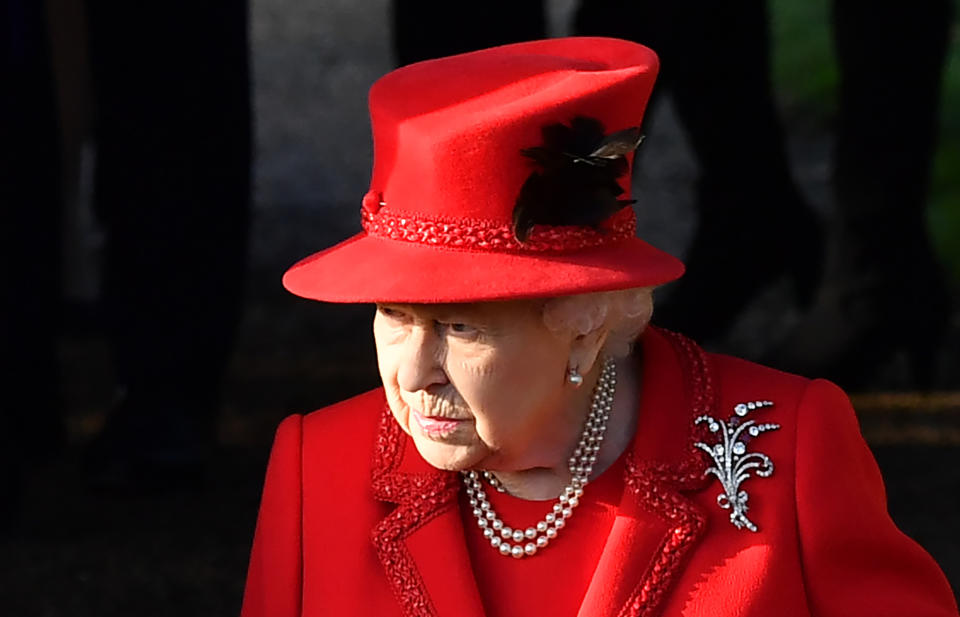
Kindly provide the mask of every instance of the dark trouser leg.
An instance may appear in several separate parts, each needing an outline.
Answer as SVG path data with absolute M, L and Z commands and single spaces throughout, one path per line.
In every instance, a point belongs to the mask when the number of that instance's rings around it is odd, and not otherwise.
M 17 516 L 19 471 L 25 461 L 42 458 L 62 447 L 63 431 L 60 415 L 58 369 L 56 344 L 59 332 L 60 286 L 60 161 L 58 120 L 43 5 L 29 0 L 6 0 L 0 3 L 0 126 L 0 310 L 0 381 L 2 392 L 0 412 L 0 524 L 5 526 Z
M 3 220 L 0 224 L 0 319 L 3 396 L 4 433 L 10 429 L 15 449 L 42 450 L 62 440 L 59 412 L 56 343 L 59 332 L 61 235 L 60 222 L 61 174 L 57 108 L 42 4 L 20 0 L 7 0 L 2 6 L 4 87 L 0 93 L 0 127 L 0 204 Z
M 220 384 L 239 318 L 249 222 L 251 134 L 247 5 L 243 0 L 192 4 L 187 11 L 170 4 L 88 0 L 88 8 L 95 100 L 98 155 L 94 202 L 107 231 L 104 302 L 121 385 L 128 391 L 121 434 L 136 433 L 135 452 L 162 459 L 190 458 L 212 441 Z
M 953 4 L 948 0 L 927 0 L 908 6 L 852 0 L 837 0 L 834 5 L 835 40 L 841 75 L 836 150 L 835 186 L 840 227 L 850 236 L 855 236 L 859 255 L 848 256 L 871 264 L 870 269 L 882 269 L 891 286 L 901 285 L 919 274 L 929 276 L 935 263 L 926 230 L 925 213 L 938 124 L 940 90 Z M 921 268 L 926 272 L 911 272 L 908 268 Z M 869 267 L 862 262 L 856 268 Z
M 765 4 L 762 0 L 732 3 L 689 2 L 675 3 L 605 0 L 584 2 L 576 19 L 579 34 L 611 35 L 635 40 L 653 48 L 661 56 L 661 87 L 668 88 L 701 170 L 698 185 L 699 227 L 687 260 L 688 273 L 676 284 L 671 302 L 658 311 L 658 322 L 702 339 L 721 334 L 747 301 L 765 285 L 784 273 L 791 274 L 805 297 L 809 297 L 818 276 L 821 247 L 818 222 L 800 196 L 790 175 L 783 137 L 770 82 L 768 22 Z
M 842 217 L 861 217 L 886 222 L 902 237 L 900 226 L 907 222 L 914 226 L 924 219 L 931 165 L 936 144 L 942 76 L 952 17 L 952 3 L 948 0 L 925 0 L 908 6 L 853 0 L 836 0 L 834 4 L 835 42 L 840 71 L 840 82 L 836 153 L 836 192 Z
M 771 363 L 812 376 L 825 375 L 851 388 L 869 385 L 870 369 L 900 347 L 909 352 L 915 385 L 927 386 L 934 377 L 935 352 L 949 312 L 949 302 L 939 265 L 931 249 L 925 219 L 930 170 L 935 146 L 941 82 L 953 6 L 949 0 L 931 0 L 908 5 L 837 0 L 834 6 L 836 48 L 841 74 L 836 151 L 835 188 L 837 210 L 826 277 L 816 308 L 771 356 Z
M 543 0 L 525 0 L 521 2 L 498 0 L 466 4 L 439 0 L 394 0 L 392 5 L 393 39 L 397 63 L 401 66 L 415 62 L 510 43 L 544 38 L 546 29 Z

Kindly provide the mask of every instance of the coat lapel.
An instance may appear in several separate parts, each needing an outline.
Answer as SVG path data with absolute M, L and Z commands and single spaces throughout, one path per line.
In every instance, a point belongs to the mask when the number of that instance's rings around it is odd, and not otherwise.
M 457 474 L 436 470 L 423 461 L 386 408 L 378 436 L 373 475 L 373 490 L 378 499 L 398 505 L 373 529 L 372 540 L 390 585 L 406 616 L 419 617 L 454 615 L 469 617 L 483 617 L 482 603 L 474 579 L 457 502 L 459 479 Z
M 708 484 L 703 475 L 705 463 L 693 447 L 695 418 L 714 409 L 715 397 L 705 354 L 688 339 L 658 330 L 650 330 L 643 338 L 644 371 L 637 431 L 627 459 L 624 489 L 617 515 L 579 612 L 580 617 L 600 615 L 650 617 L 658 614 L 663 600 L 682 571 L 689 554 L 700 541 L 706 526 L 706 513 L 682 493 L 703 489 Z

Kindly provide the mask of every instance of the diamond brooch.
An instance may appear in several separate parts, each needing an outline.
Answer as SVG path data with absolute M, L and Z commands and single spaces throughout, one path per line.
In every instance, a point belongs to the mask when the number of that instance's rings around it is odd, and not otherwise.
M 706 415 L 696 418 L 695 425 L 705 424 L 711 436 L 716 436 L 716 442 L 711 444 L 699 441 L 693 445 L 708 454 L 714 463 L 704 473 L 715 475 L 721 483 L 723 490 L 717 497 L 718 506 L 730 510 L 730 522 L 737 528 L 755 532 L 759 529 L 746 515 L 748 508 L 748 493 L 740 487 L 751 476 L 768 477 L 774 472 L 774 465 L 768 456 L 759 452 L 749 452 L 747 448 L 752 439 L 768 431 L 779 429 L 781 425 L 772 423 L 759 424 L 752 420 L 743 419 L 752 411 L 773 406 L 773 402 L 764 400 L 737 404 L 734 408 L 734 414 L 726 422 Z

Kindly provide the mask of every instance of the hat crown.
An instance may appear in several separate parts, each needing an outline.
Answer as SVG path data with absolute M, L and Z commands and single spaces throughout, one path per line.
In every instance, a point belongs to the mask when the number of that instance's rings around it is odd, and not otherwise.
M 638 44 L 615 39 L 578 37 L 515 44 L 411 65 L 391 72 L 373 85 L 370 96 L 375 152 L 371 187 L 360 208 L 363 232 L 299 262 L 284 274 L 284 286 L 302 297 L 335 302 L 400 302 L 423 303 L 478 302 L 518 298 L 537 298 L 657 285 L 678 278 L 684 269 L 680 261 L 637 238 L 633 208 L 618 206 L 620 198 L 629 198 L 629 153 L 640 135 L 632 129 L 639 126 L 659 66 L 654 52 Z M 587 153 L 579 153 L 599 140 L 599 146 Z M 520 197 L 516 226 L 513 211 Z M 560 135 L 576 135 L 576 139 L 556 139 Z M 596 172 L 576 165 L 595 165 Z
M 639 125 L 659 67 L 656 55 L 645 46 L 617 39 L 578 37 L 514 44 L 410 65 L 392 72 L 375 83 L 369 96 L 375 148 L 373 175 L 364 209 L 381 207 L 392 215 L 418 217 L 440 222 L 509 225 L 520 188 L 533 170 L 532 162 L 522 156 L 521 150 L 542 144 L 541 130 L 547 125 L 570 122 L 576 115 L 600 119 L 608 133 Z M 630 188 L 629 173 L 620 180 L 627 198 Z

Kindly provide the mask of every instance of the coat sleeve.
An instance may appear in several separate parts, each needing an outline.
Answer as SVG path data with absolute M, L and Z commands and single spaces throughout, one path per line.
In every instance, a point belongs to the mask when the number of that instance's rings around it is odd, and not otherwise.
M 245 587 L 241 617 L 299 617 L 301 610 L 301 577 L 302 553 L 301 549 L 302 491 L 301 478 L 302 416 L 296 415 L 287 418 L 279 426 L 269 460 Z
M 798 410 L 796 492 L 801 559 L 808 601 L 814 617 L 957 617 L 957 606 L 948 582 L 936 563 L 922 548 L 898 529 L 887 512 L 885 489 L 876 463 L 860 433 L 856 415 L 847 397 L 835 384 L 817 379 L 809 385 Z

